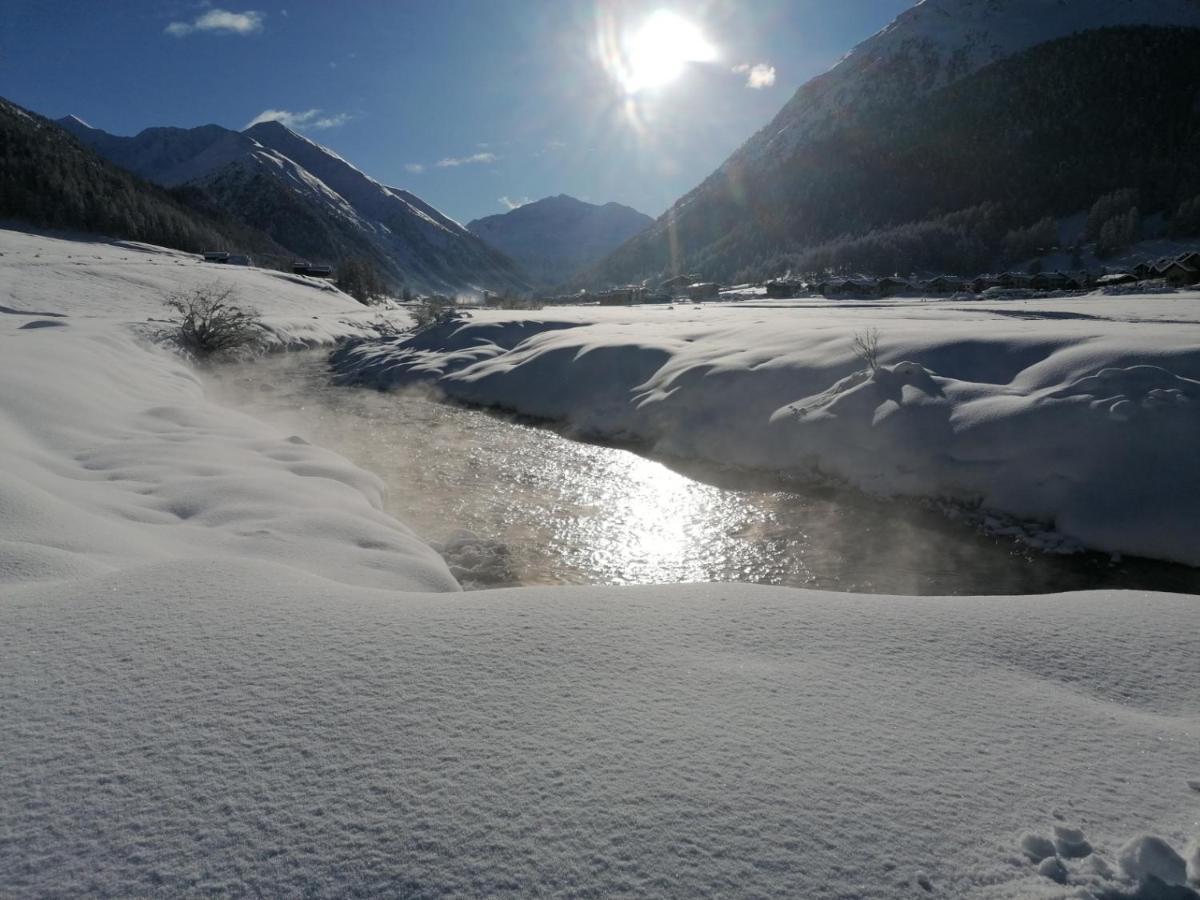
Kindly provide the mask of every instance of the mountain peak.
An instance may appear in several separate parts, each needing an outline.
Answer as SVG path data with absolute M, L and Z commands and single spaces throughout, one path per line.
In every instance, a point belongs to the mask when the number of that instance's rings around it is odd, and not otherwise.
M 256 123 L 242 130 L 241 134 L 253 137 L 273 136 L 277 138 L 287 137 L 287 138 L 307 140 L 297 132 L 276 120 L 268 120 Z
M 89 124 L 77 116 L 71 114 L 56 120 L 56 124 L 65 127 L 74 126 L 94 130 Z
M 527 203 L 508 212 L 480 218 L 467 224 L 468 230 L 516 260 L 543 283 L 549 285 L 561 283 L 580 269 L 591 264 L 652 223 L 649 217 L 628 207 L 613 203 L 598 205 L 561 193 Z

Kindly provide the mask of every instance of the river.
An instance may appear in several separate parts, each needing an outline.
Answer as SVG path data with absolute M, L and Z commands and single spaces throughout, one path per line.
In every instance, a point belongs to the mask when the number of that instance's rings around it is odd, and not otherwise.
M 205 376 L 210 397 L 339 453 L 382 478 L 387 487 L 387 510 L 439 549 L 466 588 L 564 584 L 634 584 L 739 581 L 844 591 L 935 595 L 1036 593 L 1115 587 L 1200 593 L 1200 569 L 1097 554 L 1052 554 L 1036 551 L 1015 538 L 983 533 L 970 516 L 954 518 L 932 504 L 871 498 L 845 488 L 801 483 L 770 474 L 655 460 L 625 448 L 574 441 L 555 429 L 506 415 L 444 402 L 427 390 L 387 392 L 331 384 L 324 351 L 305 351 L 212 369 Z

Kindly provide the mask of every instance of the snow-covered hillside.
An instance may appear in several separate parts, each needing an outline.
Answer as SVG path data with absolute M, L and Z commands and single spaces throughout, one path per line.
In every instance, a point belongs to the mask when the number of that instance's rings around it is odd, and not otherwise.
M 1200 676 L 1195 597 L 1110 591 L 1039 597 L 922 598 L 848 595 L 735 585 L 522 589 L 461 594 L 438 557 L 380 507 L 374 477 L 299 437 L 212 404 L 184 363 L 138 338 L 133 327 L 161 314 L 161 294 L 223 278 L 263 311 L 281 340 L 327 341 L 362 330 L 363 308 L 319 282 L 240 267 L 218 269 L 162 248 L 0 232 L 0 893 L 15 896 L 481 896 L 1115 898 L 1190 897 L 1199 886 Z M 748 307 L 642 320 L 621 309 L 601 328 L 584 312 L 563 314 L 595 359 L 633 376 L 647 354 L 705 364 L 676 374 L 719 392 L 732 375 L 803 390 L 801 373 L 741 345 L 751 326 L 801 313 Z M 1101 326 L 1082 319 L 1069 342 L 1061 319 L 972 319 L 978 377 L 1000 385 L 1011 369 L 1061 345 L 1111 363 Z M 1185 301 L 1142 299 L 1135 331 L 1181 364 Z M 845 366 L 844 333 L 832 326 L 806 350 L 833 369 Z M 512 344 L 520 329 L 480 315 L 499 344 Z M 637 325 L 646 340 L 614 348 L 608 337 Z M 1026 340 L 987 341 L 992 325 L 1000 337 L 1020 327 Z
M 1200 27 L 1200 0 L 920 0 L 881 31 L 859 44 L 828 72 L 803 85 L 773 121 L 738 150 L 722 168 L 740 165 L 769 165 L 786 157 L 800 142 L 816 136 L 865 107 L 883 103 L 906 103 L 919 95 L 941 88 L 995 61 L 1047 41 L 1095 28 L 1132 25 L 1166 25 Z
M 930 269 L 970 276 L 1014 264 L 1003 236 L 1047 217 L 1059 218 L 1085 211 L 1107 193 L 1131 186 L 1141 193 L 1145 212 L 1169 216 L 1200 189 L 1194 101 L 1196 29 L 1200 28 L 1200 0 L 923 0 L 853 50 L 832 69 L 802 85 L 773 119 L 647 229 L 600 262 L 588 275 L 597 284 L 626 282 L 696 271 L 708 280 L 739 281 L 796 271 L 866 270 L 879 275 Z M 982 206 L 992 210 L 994 232 L 971 216 Z M 921 229 L 939 236 L 924 244 Z
M 275 122 L 263 122 L 239 133 L 213 125 L 189 129 L 151 127 L 132 137 L 110 135 L 70 115 L 57 122 L 102 156 L 150 180 L 169 186 L 191 184 L 206 189 L 229 214 L 267 233 L 298 256 L 334 263 L 340 256 L 361 255 L 370 257 L 395 281 L 415 290 L 464 291 L 523 289 L 528 284 L 511 260 L 486 245 L 469 231 L 408 192 L 378 183 L 332 151 Z M 289 195 L 294 211 L 282 210 L 276 192 L 281 186 Z
M 474 234 L 519 262 L 525 270 L 545 284 L 554 285 L 565 281 L 581 269 L 594 263 L 652 223 L 652 218 L 618 203 L 592 204 L 561 194 L 523 205 L 506 213 L 482 218 L 468 223 L 467 228 Z

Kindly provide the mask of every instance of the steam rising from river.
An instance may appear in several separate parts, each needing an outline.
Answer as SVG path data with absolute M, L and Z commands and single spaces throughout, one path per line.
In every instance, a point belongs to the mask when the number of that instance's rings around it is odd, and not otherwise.
M 790 485 L 774 477 L 692 466 L 685 473 L 627 450 L 573 441 L 552 430 L 491 413 L 447 404 L 423 389 L 387 393 L 329 384 L 322 352 L 314 350 L 216 370 L 209 375 L 213 397 L 342 454 L 382 478 L 388 487 L 387 509 L 441 551 L 460 581 L 468 588 L 548 584 L 629 584 L 742 581 L 836 590 L 917 594 L 966 594 L 1030 593 L 1118 585 L 1196 591 L 1196 576 L 1182 567 L 1148 564 L 1111 565 L 1107 560 L 1043 556 L 1011 541 L 985 537 L 931 509 L 905 502 L 886 502 L 830 487 Z

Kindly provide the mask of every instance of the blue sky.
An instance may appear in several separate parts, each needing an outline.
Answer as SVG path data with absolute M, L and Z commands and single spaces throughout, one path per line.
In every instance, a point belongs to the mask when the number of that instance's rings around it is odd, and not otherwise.
M 276 115 L 385 183 L 406 187 L 460 221 L 503 211 L 510 204 L 563 192 L 596 202 L 619 201 L 655 216 L 706 177 L 753 132 L 767 123 L 804 81 L 828 68 L 851 46 L 884 26 L 914 0 L 711 0 L 689 3 L 637 0 L 367 0 L 336 2 L 138 2 L 134 0 L 0 0 L 0 95 L 51 118 L 73 113 L 99 129 L 129 135 L 151 125 L 193 126 L 212 122 L 238 130 L 265 113 Z M 662 8 L 695 25 L 714 52 L 714 60 L 690 63 L 676 80 L 630 95 L 603 60 L 601 34 L 619 46 Z

